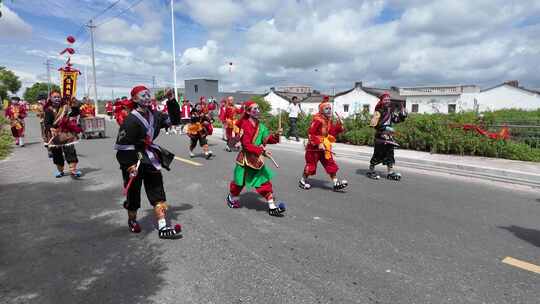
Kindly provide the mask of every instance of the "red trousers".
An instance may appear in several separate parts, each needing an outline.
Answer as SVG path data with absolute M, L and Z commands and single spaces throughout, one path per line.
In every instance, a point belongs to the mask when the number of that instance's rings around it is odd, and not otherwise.
M 325 170 L 329 175 L 333 175 L 338 172 L 339 168 L 332 156 L 330 159 L 326 159 L 323 151 L 305 151 L 305 158 L 306 164 L 304 170 L 304 174 L 307 176 L 316 175 L 317 165 L 320 161 Z
M 258 193 L 266 199 L 268 200 L 272 198 L 273 189 L 272 188 L 272 183 L 269 181 L 256 188 L 256 192 Z M 232 196 L 239 196 L 243 188 L 243 186 L 239 186 L 232 181 L 230 184 L 230 192 Z

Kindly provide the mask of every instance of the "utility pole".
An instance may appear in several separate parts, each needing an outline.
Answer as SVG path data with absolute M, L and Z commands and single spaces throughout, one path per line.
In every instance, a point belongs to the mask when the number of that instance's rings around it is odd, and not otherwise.
M 48 81 L 47 86 L 48 92 L 48 96 L 50 96 L 51 88 L 51 75 L 50 73 L 51 63 L 49 59 L 47 59 L 45 64 L 47 69 L 47 75 Z
M 97 27 L 93 25 L 93 20 L 91 19 L 87 25 L 87 26 L 90 30 L 91 42 L 91 47 L 92 63 L 93 73 L 94 99 L 94 103 L 96 111 L 96 114 L 98 114 L 98 101 L 97 86 L 96 77 L 95 60 L 94 39 L 94 29 Z
M 84 96 L 88 98 L 89 94 L 88 93 L 88 84 L 87 69 L 87 65 L 85 65 L 85 72 L 84 74 L 85 78 L 84 76 L 85 82 L 85 94 Z
M 154 76 L 152 76 L 152 96 L 155 97 L 155 89 L 156 77 Z
M 173 62 L 174 86 L 175 98 L 178 102 L 178 92 L 177 83 L 176 62 L 175 41 L 175 35 L 174 14 L 174 9 L 173 0 L 170 0 L 171 16 L 171 23 L 172 43 L 172 50 Z

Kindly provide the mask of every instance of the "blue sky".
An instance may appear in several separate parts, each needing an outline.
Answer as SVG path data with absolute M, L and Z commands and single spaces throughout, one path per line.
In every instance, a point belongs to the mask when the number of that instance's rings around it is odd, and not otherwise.
M 488 87 L 510 79 L 517 79 L 527 87 L 540 88 L 540 78 L 535 68 L 540 64 L 540 0 L 524 1 L 479 0 L 475 1 L 451 0 L 337 0 L 331 1 L 303 0 L 175 0 L 177 78 L 210 77 L 219 79 L 223 89 L 264 91 L 273 86 L 289 84 L 307 84 L 324 91 L 348 89 L 356 80 L 375 86 L 449 84 L 475 84 Z M 159 87 L 172 84 L 172 59 L 169 0 L 120 0 L 114 7 L 96 18 L 96 24 L 108 21 L 96 29 L 96 61 L 99 96 L 108 97 L 113 93 L 123 95 L 134 85 L 141 83 L 151 85 L 154 76 Z M 48 57 L 56 68 L 63 63 L 57 53 L 66 46 L 65 37 L 80 32 L 74 47 L 78 52 L 72 59 L 82 71 L 90 65 L 88 31 L 80 26 L 118 0 L 50 0 L 4 0 L 0 22 L 0 64 L 14 70 L 22 79 L 25 86 L 46 79 L 45 61 Z M 79 85 L 79 93 L 84 92 L 84 85 Z M 233 68 L 229 70 L 228 62 L 233 62 Z M 52 72 L 56 82 L 58 73 Z

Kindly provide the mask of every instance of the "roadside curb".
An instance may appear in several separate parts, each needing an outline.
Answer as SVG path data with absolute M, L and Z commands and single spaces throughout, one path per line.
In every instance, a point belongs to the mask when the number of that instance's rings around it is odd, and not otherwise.
M 532 172 L 519 171 L 491 166 L 482 166 L 464 163 L 456 163 L 445 161 L 430 160 L 406 157 L 396 155 L 397 166 L 401 167 L 446 173 L 450 174 L 491 180 L 540 188 L 540 175 Z M 355 160 L 368 162 L 373 154 L 363 151 L 354 151 L 356 147 L 359 149 L 362 146 L 354 146 L 339 144 L 334 148 L 338 159 L 343 157 Z M 302 143 L 284 141 L 278 149 L 301 153 L 303 149 Z M 214 128 L 214 136 L 222 136 L 222 128 Z

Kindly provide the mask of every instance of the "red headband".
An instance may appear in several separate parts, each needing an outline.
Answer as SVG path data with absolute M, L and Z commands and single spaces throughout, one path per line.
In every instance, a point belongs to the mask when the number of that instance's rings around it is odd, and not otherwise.
M 147 90 L 148 90 L 145 86 L 141 85 L 137 86 L 136 86 L 131 90 L 131 94 L 130 92 L 132 98 L 136 96 L 136 95 L 142 91 Z

